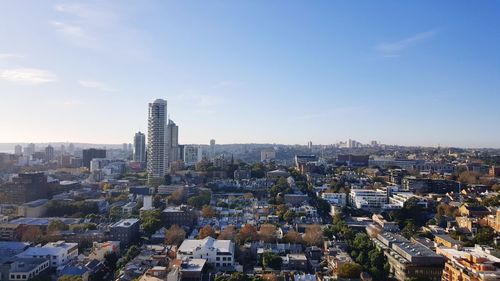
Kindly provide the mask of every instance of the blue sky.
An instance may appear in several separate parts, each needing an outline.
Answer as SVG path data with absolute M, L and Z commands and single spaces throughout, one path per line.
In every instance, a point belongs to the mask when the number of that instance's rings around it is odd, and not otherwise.
M 317 143 L 327 144 L 351 138 L 364 142 L 374 139 L 383 143 L 413 145 L 442 145 L 476 147 L 500 147 L 500 1 L 301 1 L 184 1 L 91 1 L 77 2 L 55 1 L 3 1 L 0 8 L 0 142 L 61 141 L 112 143 L 131 142 L 135 131 L 146 131 L 147 103 L 157 98 L 167 98 L 169 115 L 180 127 L 180 142 L 185 143 L 207 143 L 213 137 L 220 143 L 262 142 L 298 144 Z

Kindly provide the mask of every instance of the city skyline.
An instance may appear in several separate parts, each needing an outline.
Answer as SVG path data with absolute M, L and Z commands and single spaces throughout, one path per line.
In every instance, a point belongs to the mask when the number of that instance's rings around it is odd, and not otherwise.
M 500 132 L 494 129 L 499 120 L 500 88 L 500 40 L 498 34 L 500 4 L 493 2 L 480 3 L 470 7 L 465 1 L 451 2 L 366 3 L 363 7 L 350 3 L 270 3 L 262 1 L 244 2 L 186 2 L 108 3 L 55 1 L 25 5 L 19 2 L 1 3 L 0 15 L 4 23 L 0 28 L 0 38 L 4 38 L 0 53 L 0 103 L 1 107 L 0 142 L 46 142 L 131 143 L 135 131 L 147 132 L 147 104 L 160 97 L 169 102 L 169 115 L 181 129 L 178 143 L 207 143 L 214 137 L 218 144 L 230 143 L 330 144 L 351 138 L 367 144 L 374 138 L 381 143 L 403 145 L 477 147 L 500 147 Z M 27 19 L 16 16 L 23 11 Z

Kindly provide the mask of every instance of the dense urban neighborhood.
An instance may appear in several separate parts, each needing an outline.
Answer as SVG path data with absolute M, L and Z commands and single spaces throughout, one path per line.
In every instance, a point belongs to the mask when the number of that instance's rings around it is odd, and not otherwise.
M 171 120 L 165 122 L 161 99 L 150 104 L 150 111 L 159 113 L 160 120 L 150 114 L 148 138 L 142 133 L 135 134 L 133 144 L 105 148 L 97 145 L 75 144 L 33 144 L 17 145 L 12 153 L 0 153 L 0 280 L 30 280 L 205 281 L 261 281 L 406 280 L 451 281 L 460 280 L 483 281 L 500 280 L 500 150 L 433 147 L 405 147 L 380 144 L 376 140 L 367 145 L 351 140 L 331 145 L 279 145 L 275 144 L 219 145 L 212 139 L 208 145 L 182 145 L 178 143 L 178 126 Z

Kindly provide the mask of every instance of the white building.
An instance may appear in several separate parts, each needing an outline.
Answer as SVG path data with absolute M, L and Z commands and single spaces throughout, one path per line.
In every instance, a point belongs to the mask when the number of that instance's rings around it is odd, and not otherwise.
M 145 211 L 154 210 L 153 205 L 153 199 L 151 195 L 147 195 L 143 196 L 143 207 L 141 207 L 140 211 Z
M 402 208 L 403 207 L 404 207 L 405 202 L 412 198 L 417 196 L 411 192 L 393 192 L 389 198 L 389 204 L 398 206 Z M 423 200 L 419 200 L 418 204 L 424 206 L 422 207 L 427 207 L 427 201 Z
M 167 133 L 167 101 L 162 99 L 156 99 L 153 103 L 149 103 L 148 124 L 147 166 L 148 176 L 148 182 L 154 185 L 162 183 L 165 175 L 166 175 L 168 166 Z
M 388 201 L 388 196 L 386 191 L 378 189 L 377 190 L 365 189 L 351 189 L 349 196 L 349 201 L 350 205 L 356 208 L 361 209 L 379 209 L 383 207 Z
M 56 269 L 67 264 L 78 256 L 78 243 L 67 243 L 64 241 L 60 241 L 56 242 L 52 242 L 48 243 L 42 247 L 31 247 L 16 256 L 23 258 L 49 258 L 51 267 Z
M 189 259 L 205 259 L 211 264 L 217 268 L 226 268 L 234 266 L 234 260 L 235 244 L 230 240 L 217 240 L 211 237 L 200 240 L 194 240 L 186 239 L 180 246 L 177 253 L 177 258 L 182 260 L 186 258 Z
M 344 193 L 333 193 L 325 192 L 321 194 L 321 198 L 325 200 L 330 204 L 332 204 L 338 206 L 346 206 L 347 199 L 347 195 Z

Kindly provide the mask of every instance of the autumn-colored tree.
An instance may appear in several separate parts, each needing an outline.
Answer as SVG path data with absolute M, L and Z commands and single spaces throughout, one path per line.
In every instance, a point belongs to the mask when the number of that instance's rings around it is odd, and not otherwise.
M 177 225 L 172 225 L 167 231 L 165 235 L 165 244 L 170 245 L 180 245 L 183 241 L 185 239 L 186 233 L 182 228 Z
M 271 224 L 262 224 L 259 230 L 259 239 L 265 242 L 275 242 L 276 240 L 276 233 L 277 229 L 276 226 L 275 226 Z
M 257 230 L 254 226 L 249 224 L 245 224 L 240 230 L 238 234 L 238 240 L 242 242 L 251 241 L 255 241 L 258 239 L 258 235 Z
M 199 239 L 203 239 L 209 236 L 213 238 L 217 237 L 216 236 L 214 229 L 209 225 L 207 225 L 200 229 L 198 236 Z
M 323 232 L 321 226 L 317 224 L 315 224 L 307 226 L 303 239 L 306 244 L 312 246 L 314 245 L 319 246 L 322 244 L 323 240 Z
M 252 193 L 248 192 L 249 193 L 246 193 L 242 196 L 246 199 L 252 199 L 254 197 Z
M 479 174 L 474 172 L 467 171 L 463 171 L 465 172 L 460 173 L 458 177 L 458 181 L 463 183 L 470 184 L 475 184 L 479 183 Z
M 290 243 L 296 243 L 298 244 L 303 242 L 301 234 L 294 230 L 290 230 L 285 236 L 286 241 L 287 241 Z
M 202 216 L 205 218 L 212 218 L 216 216 L 217 214 L 215 210 L 210 206 L 208 205 L 204 205 L 202 209 Z
M 41 241 L 42 235 L 43 237 L 43 232 L 38 227 L 34 226 L 28 226 L 24 231 L 22 234 L 21 240 L 27 242 L 34 242 L 35 244 Z
M 186 197 L 186 192 L 184 188 L 182 187 L 174 191 L 170 196 L 168 200 L 169 202 L 174 204 L 179 205 L 183 203 Z
M 232 225 L 230 225 L 228 226 L 222 230 L 218 237 L 218 239 L 223 240 L 232 240 L 234 241 L 236 237 L 236 230 L 234 226 Z
M 262 274 L 262 279 L 266 281 L 276 281 L 278 280 L 278 276 L 275 274 L 269 273 L 265 273 L 267 274 Z

